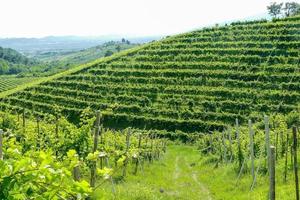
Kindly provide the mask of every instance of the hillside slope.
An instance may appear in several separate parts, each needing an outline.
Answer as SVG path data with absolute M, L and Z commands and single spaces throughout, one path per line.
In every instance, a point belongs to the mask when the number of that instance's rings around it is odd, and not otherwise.
M 84 63 L 88 61 L 94 60 L 100 57 L 104 57 L 108 51 L 114 53 L 118 52 L 122 50 L 128 49 L 138 45 L 138 44 L 125 43 L 116 41 L 109 41 L 111 42 L 106 42 L 103 44 L 99 45 L 89 48 L 83 49 L 79 51 L 74 51 L 62 53 L 58 52 L 48 52 L 35 56 L 36 59 L 46 62 L 62 62 L 68 64 L 77 64 Z
M 35 77 L 27 77 L 9 76 L 0 76 L 0 93 L 4 91 L 9 90 L 11 89 L 30 82 L 35 80 L 39 78 Z
M 68 69 L 75 66 L 95 60 L 99 58 L 112 55 L 113 54 L 136 46 L 139 44 L 111 41 L 100 45 L 78 51 L 66 52 L 48 52 L 35 56 L 34 58 L 39 60 L 43 62 L 48 66 L 43 69 L 43 74 L 52 74 Z
M 215 129 L 222 129 L 226 124 L 233 123 L 236 117 L 244 121 L 250 116 L 254 117 L 266 113 L 278 112 L 287 113 L 297 108 L 300 97 L 299 51 L 300 47 L 300 15 L 271 22 L 263 21 L 246 22 L 200 30 L 167 38 L 161 41 L 152 43 L 107 60 L 99 62 L 68 74 L 6 97 L 1 100 L 2 108 L 14 106 L 42 112 L 54 112 L 54 105 L 59 106 L 64 114 L 71 120 L 76 122 L 78 114 L 87 107 L 103 110 L 103 126 L 118 128 L 130 126 L 141 128 L 162 129 L 170 131 L 180 130 L 184 132 L 207 131 Z
M 0 47 L 0 75 L 3 74 L 13 74 L 17 73 L 21 71 L 25 71 L 29 69 L 33 65 L 38 63 L 36 60 L 27 58 L 27 57 L 20 53 L 10 48 L 4 48 Z

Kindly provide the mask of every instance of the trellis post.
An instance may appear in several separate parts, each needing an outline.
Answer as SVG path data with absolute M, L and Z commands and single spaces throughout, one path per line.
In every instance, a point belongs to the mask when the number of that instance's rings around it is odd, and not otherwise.
M 292 129 L 293 133 L 293 150 L 294 166 L 295 182 L 296 198 L 296 200 L 299 200 L 299 185 L 298 174 L 298 170 L 297 153 L 297 129 L 294 125 Z
M 252 121 L 250 120 L 248 121 L 249 129 L 250 144 L 249 146 L 250 150 L 251 166 L 252 181 L 254 181 L 255 176 L 254 161 L 254 144 L 253 140 L 254 134 L 252 125 Z
M 95 128 L 94 135 L 94 139 L 93 152 L 94 154 L 97 150 L 98 146 L 98 141 L 100 129 L 100 111 L 97 111 L 96 114 Z M 91 170 L 91 176 L 90 183 L 91 187 L 95 187 L 96 179 L 96 173 L 97 161 L 93 161 L 92 163 Z
M 0 160 L 3 160 L 3 131 L 4 130 L 0 129 Z

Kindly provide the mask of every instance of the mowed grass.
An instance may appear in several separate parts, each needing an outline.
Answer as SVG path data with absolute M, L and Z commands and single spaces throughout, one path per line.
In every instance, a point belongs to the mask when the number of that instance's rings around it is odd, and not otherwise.
M 260 165 L 260 173 L 258 174 L 256 183 L 252 191 L 250 190 L 252 182 L 252 177 L 250 171 L 250 162 L 247 163 L 239 180 L 238 178 L 237 180 L 239 171 L 237 163 L 227 164 L 223 163 L 216 167 L 215 161 L 209 162 L 213 160 L 209 157 L 202 157 L 197 170 L 202 173 L 198 173 L 198 179 L 202 181 L 207 187 L 210 191 L 213 199 L 220 200 L 268 200 L 269 184 L 269 176 L 267 172 L 263 169 L 265 165 L 265 160 L 262 160 L 260 164 L 259 163 L 256 159 L 255 166 L 255 171 L 259 165 Z M 284 181 L 284 158 L 276 160 L 276 167 L 275 171 L 276 179 L 276 199 L 285 200 L 291 200 L 296 198 L 294 182 L 294 178 L 293 169 L 290 163 L 290 158 L 289 156 L 288 167 L 287 182 Z
M 138 175 L 136 176 L 131 173 L 129 173 L 125 180 L 115 184 L 115 196 L 112 192 L 112 186 L 109 181 L 100 187 L 94 194 L 94 199 L 101 199 L 148 200 L 161 199 L 168 200 L 172 200 L 176 199 L 181 200 L 196 200 L 201 199 L 205 200 L 211 199 L 209 193 L 204 186 L 196 178 L 196 174 L 199 173 L 195 171 L 193 162 L 199 160 L 199 154 L 193 147 L 181 146 L 170 146 L 167 151 L 167 152 L 159 161 L 155 161 L 151 164 L 145 163 L 143 172 L 139 171 Z M 131 168 L 128 172 L 132 172 Z
M 219 164 L 217 168 L 214 161 L 211 156 L 201 156 L 195 147 L 189 146 L 174 145 L 169 147 L 166 154 L 160 160 L 150 164 L 146 163 L 143 172 L 140 170 L 137 176 L 132 174 L 133 169 L 128 170 L 128 175 L 125 180 L 114 181 L 115 195 L 112 191 L 112 185 L 109 180 L 99 187 L 95 192 L 93 196 L 94 199 L 147 200 L 154 200 L 158 199 L 165 200 L 208 200 L 212 199 L 217 200 L 264 200 L 268 199 L 269 181 L 267 174 L 260 174 L 257 178 L 257 182 L 252 192 L 250 188 L 252 180 L 248 167 L 245 172 L 237 183 L 237 164 Z M 295 199 L 295 194 L 293 172 L 289 162 L 289 170 L 286 184 L 283 180 L 283 160 L 278 160 L 276 170 L 276 199 L 287 200 Z

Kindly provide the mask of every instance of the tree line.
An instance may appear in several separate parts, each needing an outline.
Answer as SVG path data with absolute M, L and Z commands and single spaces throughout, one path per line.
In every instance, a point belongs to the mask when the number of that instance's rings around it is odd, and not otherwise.
M 267 7 L 268 12 L 272 17 L 277 18 L 281 16 L 286 17 L 292 16 L 300 14 L 300 4 L 296 2 L 292 2 L 280 3 L 273 2 L 268 6 Z

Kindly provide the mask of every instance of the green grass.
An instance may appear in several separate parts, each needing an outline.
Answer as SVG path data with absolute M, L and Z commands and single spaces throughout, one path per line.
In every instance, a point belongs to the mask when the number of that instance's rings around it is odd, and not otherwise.
M 257 183 L 253 191 L 250 193 L 251 177 L 248 169 L 237 184 L 237 175 L 236 164 L 220 164 L 216 169 L 214 159 L 210 156 L 201 156 L 197 150 L 191 146 L 177 146 L 169 146 L 168 151 L 161 160 L 157 161 L 150 165 L 145 164 L 144 171 L 135 176 L 130 173 L 126 179 L 115 184 L 116 193 L 113 196 L 111 184 L 107 182 L 99 187 L 94 194 L 94 199 L 105 199 L 136 200 L 140 199 L 147 200 L 156 200 L 154 199 L 171 200 L 175 199 L 182 200 L 207 200 L 211 199 L 218 200 L 266 200 L 268 195 L 268 175 L 262 175 L 258 176 Z M 291 199 L 295 199 L 295 195 L 292 171 L 289 167 L 287 183 L 283 182 L 283 160 L 278 160 L 276 170 L 276 198 L 286 200 Z
M 170 146 L 167 152 L 161 160 L 157 161 L 150 165 L 149 164 L 145 164 L 143 173 L 141 172 L 136 176 L 129 174 L 125 181 L 118 182 L 115 187 L 116 191 L 115 199 L 139 199 L 148 200 L 159 199 L 170 200 L 177 199 L 188 200 L 206 199 L 210 199 L 208 191 L 205 188 L 196 178 L 198 172 L 190 165 L 199 159 L 199 154 L 193 147 L 179 146 Z M 111 191 L 111 184 L 107 183 L 96 191 L 94 197 L 96 199 L 114 199 L 114 196 Z
M 202 171 L 200 172 L 198 177 L 209 189 L 214 199 L 221 200 L 225 199 L 236 200 L 250 199 L 257 200 L 263 200 L 268 199 L 269 183 L 269 178 L 268 174 L 261 174 L 257 176 L 257 181 L 254 190 L 250 191 L 252 180 L 249 170 L 246 168 L 244 173 L 241 178 L 237 181 L 238 172 L 237 168 L 237 164 L 222 164 L 215 169 L 215 163 L 206 163 L 210 158 L 202 158 L 201 163 L 198 168 L 198 171 Z M 276 164 L 276 199 L 295 199 L 294 178 L 292 169 L 289 163 L 289 169 L 286 183 L 283 179 L 284 169 L 283 160 L 278 160 Z M 257 161 L 256 166 L 257 168 Z

